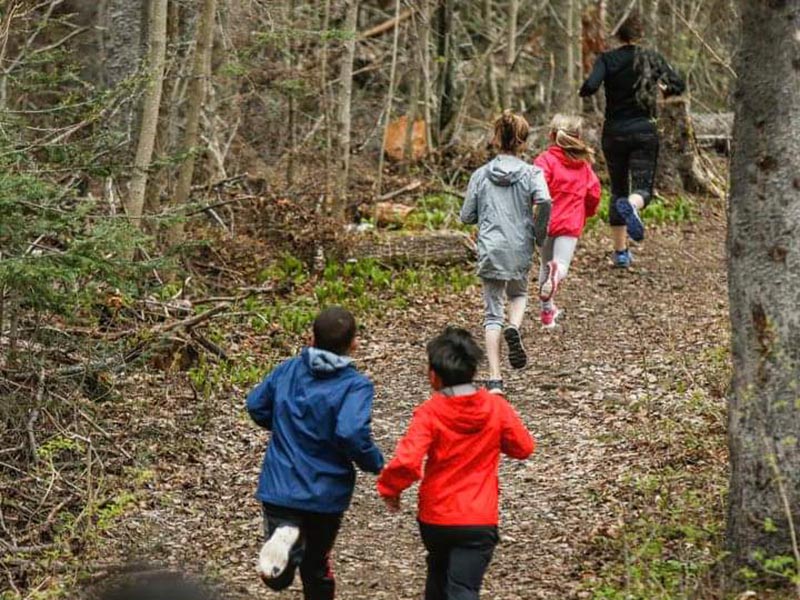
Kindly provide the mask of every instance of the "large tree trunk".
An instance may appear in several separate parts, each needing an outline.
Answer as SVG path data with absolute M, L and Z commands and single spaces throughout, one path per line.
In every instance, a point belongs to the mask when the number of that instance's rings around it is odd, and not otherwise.
M 504 109 L 513 109 L 513 74 L 516 57 L 517 48 L 516 43 L 518 20 L 519 4 L 518 0 L 509 0 L 508 9 L 506 65 L 505 78 L 503 84 L 503 91 L 502 104 Z M 485 24 L 488 28 L 489 23 Z
M 202 0 L 201 14 L 198 20 L 195 52 L 192 71 L 192 78 L 189 89 L 183 149 L 188 154 L 181 165 L 173 202 L 176 207 L 183 207 L 189 200 L 195 164 L 195 152 L 199 139 L 200 115 L 205 98 L 210 72 L 210 60 L 213 41 L 216 7 L 216 0 Z M 171 226 L 167 243 L 172 246 L 182 242 L 184 229 L 182 221 Z
M 729 437 L 731 468 L 727 538 L 733 567 L 748 565 L 757 569 L 764 563 L 753 556 L 759 549 L 765 558 L 784 557 L 795 558 L 795 574 L 800 567 L 797 534 L 800 523 L 800 369 L 800 147 L 800 75 L 797 33 L 800 29 L 800 0 L 739 0 L 743 18 L 743 33 L 737 71 L 740 75 L 735 101 L 734 146 L 731 173 L 732 185 L 729 211 L 728 258 L 732 332 L 733 376 L 729 412 Z
M 129 77 L 135 74 L 145 53 L 147 40 L 146 26 L 149 2 L 140 0 L 104 0 L 99 3 L 98 14 L 101 35 L 102 51 L 102 81 L 106 87 L 113 87 Z
M 455 59 L 453 45 L 453 21 L 455 0 L 439 0 L 439 5 L 437 17 L 437 63 L 439 67 L 439 100 L 438 127 L 436 131 L 436 140 L 439 145 L 445 145 L 448 141 L 448 135 L 451 130 L 451 126 L 456 114 L 455 81 Z
M 148 62 L 148 71 L 149 79 L 143 102 L 141 123 L 127 209 L 128 217 L 140 228 L 148 176 L 158 125 L 160 104 L 162 91 L 166 48 L 167 26 L 167 8 L 168 0 L 152 0 L 148 26 L 150 33 L 150 44 Z

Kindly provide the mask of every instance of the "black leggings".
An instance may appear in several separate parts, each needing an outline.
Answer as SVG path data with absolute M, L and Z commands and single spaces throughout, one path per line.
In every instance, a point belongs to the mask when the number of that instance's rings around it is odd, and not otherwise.
M 612 201 L 609 210 L 609 223 L 613 226 L 625 226 L 625 220 L 616 212 L 615 201 L 619 198 L 635 194 L 641 195 L 646 206 L 652 198 L 659 148 L 659 141 L 657 133 L 654 128 L 652 131 L 623 132 L 617 133 L 604 130 L 602 140 L 602 146 L 610 177 Z
M 342 522 L 342 514 L 325 514 L 302 511 L 271 505 L 264 503 L 263 508 L 265 533 L 268 538 L 280 525 L 294 525 L 300 528 L 300 537 L 291 551 L 289 564 L 284 572 L 275 579 L 265 580 L 267 586 L 276 591 L 284 590 L 291 585 L 295 577 L 296 570 L 299 566 L 303 587 L 304 600 L 333 600 L 335 591 L 335 582 L 330 563 L 330 554 Z
M 428 552 L 427 561 L 428 568 L 425 592 L 425 600 L 478 600 L 484 574 L 491 560 L 494 549 L 498 541 L 497 527 L 491 526 L 436 526 L 420 522 L 420 529 L 423 542 Z

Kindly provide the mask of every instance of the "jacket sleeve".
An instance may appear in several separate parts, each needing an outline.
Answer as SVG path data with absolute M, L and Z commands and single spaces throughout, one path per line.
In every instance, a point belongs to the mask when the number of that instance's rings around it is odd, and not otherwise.
M 604 80 L 606 75 L 606 67 L 604 58 L 601 54 L 596 60 L 592 70 L 589 76 L 583 84 L 579 93 L 581 97 L 587 97 L 593 95 L 598 91 Z
M 686 83 L 678 73 L 667 61 L 662 55 L 656 53 L 655 61 L 656 70 L 656 74 L 659 82 L 665 86 L 664 95 L 667 97 L 679 95 L 683 94 L 686 90 Z
M 502 453 L 514 458 L 522 460 L 527 458 L 533 453 L 536 444 L 534 439 L 523 423 L 519 416 L 513 408 L 507 401 L 503 401 L 503 415 L 501 441 L 501 449 Z
M 427 454 L 433 439 L 433 433 L 430 421 L 424 409 L 420 407 L 414 414 L 406 435 L 398 442 L 394 457 L 383 471 L 378 479 L 377 486 L 379 494 L 384 497 L 396 497 L 422 477 L 423 462 Z
M 537 245 L 541 248 L 546 238 L 548 233 L 552 203 L 550 194 L 543 169 L 536 167 L 533 177 L 533 202 L 535 211 L 534 218 L 534 233 Z
M 254 389 L 248 395 L 246 401 L 246 408 L 252 420 L 258 425 L 269 430 L 272 430 L 272 420 L 275 395 L 275 383 L 281 366 L 274 370 Z
M 480 178 L 479 171 L 476 171 L 471 177 L 466 194 L 465 199 L 460 212 L 460 220 L 465 224 L 476 224 L 478 221 L 478 197 Z
M 384 463 L 383 455 L 373 441 L 371 430 L 371 415 L 374 393 L 374 388 L 371 382 L 365 379 L 360 381 L 346 394 L 336 419 L 335 436 L 337 443 L 344 451 L 348 458 L 354 462 L 361 470 L 376 474 L 380 472 Z
M 600 203 L 601 195 L 601 187 L 599 179 L 590 166 L 586 165 L 590 172 L 590 183 L 585 200 L 586 218 L 594 216 L 597 212 Z

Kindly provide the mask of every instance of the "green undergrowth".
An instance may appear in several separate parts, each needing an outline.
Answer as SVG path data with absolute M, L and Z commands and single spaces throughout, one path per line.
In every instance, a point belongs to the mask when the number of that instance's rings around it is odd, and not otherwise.
M 326 306 L 340 305 L 352 311 L 360 323 L 383 314 L 392 309 L 404 309 L 433 293 L 445 295 L 461 293 L 478 282 L 470 267 L 391 267 L 372 259 L 367 259 L 343 263 L 329 262 L 320 275 L 311 275 L 305 264 L 288 253 L 261 272 L 261 284 L 279 284 L 291 281 L 293 292 L 283 297 L 266 299 L 255 296 L 244 299 L 233 310 L 230 318 L 209 328 L 208 338 L 225 347 L 225 337 L 232 326 L 253 334 L 260 340 L 267 339 L 269 347 L 259 349 L 259 354 L 274 355 L 276 360 L 290 354 L 307 341 L 314 318 Z M 257 382 L 270 366 L 238 359 L 215 361 L 202 357 L 200 363 L 188 373 L 193 385 L 207 397 L 216 390 L 230 386 L 245 388 Z
M 704 383 L 665 383 L 672 391 L 665 397 L 645 397 L 633 402 L 621 402 L 608 408 L 613 414 L 632 415 L 611 427 L 600 442 L 631 448 L 640 459 L 633 459 L 628 471 L 609 488 L 604 486 L 596 490 L 597 500 L 618 506 L 615 523 L 599 528 L 587 552 L 589 568 L 584 580 L 588 597 L 598 600 L 675 600 L 704 597 L 715 566 L 724 555 L 723 542 L 727 483 L 727 465 L 724 399 L 712 383 L 729 375 L 729 362 L 710 351 L 697 370 Z
M 417 202 L 415 210 L 408 217 L 405 227 L 411 229 L 419 229 L 438 230 L 447 229 L 465 231 L 470 230 L 471 226 L 462 223 L 459 218 L 461 207 L 463 202 L 461 198 L 447 194 L 435 194 L 424 197 Z
M 676 225 L 695 222 L 699 216 L 696 201 L 688 197 L 682 196 L 667 198 L 658 196 L 640 213 L 646 224 L 659 226 L 664 225 Z M 596 228 L 599 224 L 608 223 L 610 199 L 610 193 L 608 189 L 603 189 L 599 208 L 596 215 L 587 220 L 587 228 Z

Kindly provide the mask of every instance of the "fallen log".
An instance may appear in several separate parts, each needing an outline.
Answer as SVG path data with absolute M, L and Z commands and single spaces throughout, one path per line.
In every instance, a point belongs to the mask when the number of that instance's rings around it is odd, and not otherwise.
M 468 263 L 475 255 L 475 244 L 467 233 L 452 231 L 436 231 L 416 232 L 394 231 L 384 232 L 366 232 L 353 237 L 345 258 L 351 260 L 370 258 L 391 264 L 417 264 L 450 265 Z

